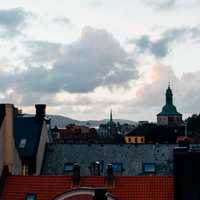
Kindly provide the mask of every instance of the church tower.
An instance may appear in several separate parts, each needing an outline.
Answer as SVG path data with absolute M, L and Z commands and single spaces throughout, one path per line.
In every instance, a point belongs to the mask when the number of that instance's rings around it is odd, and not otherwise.
M 157 123 L 158 125 L 175 126 L 179 126 L 183 124 L 182 118 L 182 114 L 178 113 L 176 108 L 173 104 L 173 95 L 172 91 L 170 87 L 170 85 L 168 85 L 168 87 L 166 91 L 166 102 L 162 109 L 162 111 L 158 114 L 157 115 Z

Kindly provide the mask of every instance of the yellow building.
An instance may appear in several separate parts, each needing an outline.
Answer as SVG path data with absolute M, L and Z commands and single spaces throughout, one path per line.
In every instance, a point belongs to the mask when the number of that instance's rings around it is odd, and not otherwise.
M 130 143 L 135 144 L 144 144 L 145 142 L 145 136 L 141 136 L 133 135 L 135 136 L 130 135 L 126 135 L 128 136 L 125 136 L 125 143 L 128 144 L 132 144 Z

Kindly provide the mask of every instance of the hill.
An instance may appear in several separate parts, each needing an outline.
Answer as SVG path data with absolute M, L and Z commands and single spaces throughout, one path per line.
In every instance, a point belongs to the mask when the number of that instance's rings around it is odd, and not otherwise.
M 48 115 L 51 119 L 51 127 L 54 127 L 55 125 L 61 128 L 64 127 L 69 124 L 84 125 L 93 127 L 97 127 L 101 124 L 104 124 L 108 122 L 109 120 L 110 119 L 96 120 L 81 121 L 73 119 L 64 116 L 58 115 Z M 137 123 L 135 122 L 130 120 L 120 119 L 115 119 L 112 121 L 116 122 L 120 122 L 118 123 L 122 124 L 126 123 L 135 125 Z

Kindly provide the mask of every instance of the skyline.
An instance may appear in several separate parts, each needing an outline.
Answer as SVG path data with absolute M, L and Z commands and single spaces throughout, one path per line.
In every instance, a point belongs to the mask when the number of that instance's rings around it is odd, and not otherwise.
M 83 120 L 108 118 L 110 109 L 113 110 L 114 118 L 122 118 L 137 121 L 143 120 L 156 121 L 156 116 L 160 111 L 165 102 L 165 91 L 170 80 L 174 96 L 174 103 L 185 118 L 193 113 L 199 113 L 200 91 L 200 73 L 198 59 L 198 50 L 200 46 L 200 32 L 199 23 L 200 15 L 198 11 L 200 7 L 198 0 L 163 0 L 159 2 L 151 0 L 146 0 L 142 2 L 138 0 L 132 1 L 128 0 L 124 3 L 112 0 L 107 1 L 103 0 L 71 1 L 46 1 L 7 0 L 0 5 L 0 91 L 0 102 L 10 102 L 23 109 L 24 112 L 34 112 L 34 104 L 41 103 L 47 103 L 47 114 L 59 114 L 76 119 Z

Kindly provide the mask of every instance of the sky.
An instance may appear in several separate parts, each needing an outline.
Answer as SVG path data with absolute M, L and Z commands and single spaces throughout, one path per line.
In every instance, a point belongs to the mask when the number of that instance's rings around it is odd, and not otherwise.
M 34 113 L 34 104 L 41 103 L 47 104 L 47 114 L 58 114 L 81 120 L 109 118 L 110 109 L 113 109 L 113 118 L 122 118 L 137 121 L 143 120 L 156 121 L 156 116 L 161 110 L 165 102 L 165 92 L 169 82 L 173 91 L 175 104 L 179 112 L 183 114 L 183 119 L 194 113 L 200 113 L 200 65 L 199 60 L 200 38 L 200 0 L 194 0 L 83 0 L 7 0 L 1 2 L 0 7 L 0 103 L 14 103 L 25 112 Z

